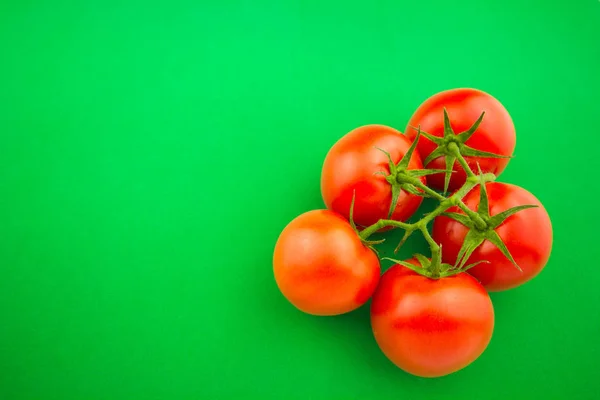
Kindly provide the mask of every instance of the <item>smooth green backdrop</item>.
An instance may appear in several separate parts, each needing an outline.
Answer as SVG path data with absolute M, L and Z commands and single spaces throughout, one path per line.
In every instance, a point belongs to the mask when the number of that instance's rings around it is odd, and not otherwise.
M 598 370 L 600 326 L 600 282 L 597 205 L 599 160 L 597 152 L 600 123 L 600 2 L 596 0 L 492 1 L 178 1 L 66 1 L 5 0 L 0 3 L 0 399 L 86 400 L 101 399 L 422 399 L 592 399 L 600 389 Z M 516 154 L 501 179 L 528 188 L 547 206 L 555 228 L 555 242 L 551 260 L 539 278 L 516 290 L 492 295 L 497 316 L 494 336 L 485 354 L 462 372 L 436 380 L 417 379 L 394 367 L 379 351 L 370 332 L 367 307 L 340 318 L 314 318 L 296 311 L 279 295 L 272 276 L 271 255 L 279 232 L 294 216 L 323 205 L 319 190 L 320 165 L 329 147 L 344 133 L 362 124 L 384 123 L 402 130 L 414 109 L 434 92 L 460 86 L 476 87 L 497 96 L 512 114 L 518 133 Z M 418 238 L 410 242 L 403 255 L 424 247 Z

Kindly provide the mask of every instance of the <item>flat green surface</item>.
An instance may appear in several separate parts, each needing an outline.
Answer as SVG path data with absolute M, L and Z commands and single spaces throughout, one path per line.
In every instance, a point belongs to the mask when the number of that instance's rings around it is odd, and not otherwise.
M 598 374 L 600 319 L 598 215 L 585 210 L 597 206 L 586 191 L 598 193 L 600 105 L 600 2 L 594 0 L 458 2 L 442 1 L 127 1 L 5 1 L 0 2 L 0 399 L 112 399 L 409 399 L 592 399 L 600 389 Z M 371 335 L 366 307 L 346 316 L 328 319 L 305 316 L 290 306 L 278 292 L 272 276 L 271 253 L 279 232 L 297 214 L 323 206 L 319 190 L 320 167 L 327 150 L 343 133 L 366 123 L 384 123 L 402 130 L 415 107 L 434 92 L 464 85 L 488 91 L 504 103 L 517 126 L 516 156 L 500 179 L 529 188 L 548 208 L 556 233 L 551 262 L 538 278 L 520 289 L 493 295 L 497 324 L 490 347 L 470 368 L 436 381 L 414 378 L 393 367 L 379 351 Z M 407 250 L 423 249 L 422 241 L 414 239 Z

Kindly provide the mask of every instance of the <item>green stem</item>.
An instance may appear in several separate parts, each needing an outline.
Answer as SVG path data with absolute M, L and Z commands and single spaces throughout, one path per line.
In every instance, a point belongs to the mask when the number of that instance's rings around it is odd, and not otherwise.
M 457 160 L 465 172 L 467 177 L 472 177 L 476 176 L 460 152 L 458 145 L 455 143 L 452 143 L 448 144 L 447 148 L 451 153 L 452 155 L 456 157 Z
M 368 239 L 371 235 L 375 233 L 381 229 L 387 227 L 395 227 L 400 228 L 405 230 L 409 230 L 414 229 L 414 224 L 409 224 L 402 222 L 394 220 L 384 219 L 380 219 L 379 221 L 372 225 L 362 230 L 359 234 L 360 238 L 364 240 Z
M 424 237 L 428 243 L 430 247 L 431 253 L 431 271 L 430 269 L 431 278 L 439 278 L 441 271 L 441 250 L 440 246 L 436 243 L 431 235 L 428 230 L 426 225 L 421 225 L 420 229 Z
M 475 176 L 475 175 L 468 164 L 465 159 L 462 155 L 457 156 L 457 160 L 462 167 L 465 172 L 468 178 L 470 176 Z
M 423 190 L 427 195 L 440 201 L 442 201 L 446 200 L 446 197 L 445 197 L 434 190 L 430 188 L 424 184 L 418 179 L 413 179 L 415 180 L 410 182 L 410 183 L 419 189 Z
M 458 206 L 466 215 L 470 217 L 473 222 L 475 223 L 476 227 L 483 230 L 487 227 L 487 225 L 481 216 L 476 212 L 470 209 L 461 199 L 458 204 Z
M 440 215 L 451 207 L 463 204 L 461 200 L 472 189 L 479 183 L 480 179 L 478 176 L 473 176 L 468 178 L 460 189 L 451 196 L 443 199 L 435 209 L 420 220 L 411 224 L 389 219 L 381 219 L 374 224 L 364 229 L 360 233 L 361 239 L 365 240 L 370 236 L 385 227 L 397 227 L 406 230 L 420 230 L 427 226 L 434 218 Z M 488 182 L 493 181 L 496 176 L 490 173 L 483 174 L 483 181 Z
M 442 201 L 433 211 L 428 214 L 422 219 L 415 223 L 419 228 L 423 225 L 425 226 L 435 218 L 452 207 L 457 205 L 468 192 L 475 187 L 478 183 L 473 180 L 467 179 L 464 185 L 456 192 L 451 196 Z

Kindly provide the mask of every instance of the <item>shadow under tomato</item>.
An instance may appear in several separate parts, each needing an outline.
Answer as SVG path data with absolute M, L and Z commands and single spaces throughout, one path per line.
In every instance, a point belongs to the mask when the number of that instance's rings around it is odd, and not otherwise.
M 308 317 L 312 324 L 316 324 L 323 334 L 337 339 L 333 342 L 344 352 L 344 360 L 352 359 L 359 365 L 363 365 L 366 370 L 373 373 L 380 378 L 393 384 L 415 382 L 427 379 L 413 376 L 401 370 L 389 361 L 381 351 L 376 342 L 372 332 L 370 321 L 370 300 L 366 304 L 350 313 L 331 317 Z M 400 249 L 398 253 L 394 254 L 394 250 L 404 234 L 399 228 L 390 231 L 373 235 L 374 240 L 386 238 L 385 242 L 376 246 L 379 253 L 380 258 L 387 257 L 403 260 L 411 258 L 414 253 L 420 253 L 429 256 L 429 248 L 421 233 L 415 232 Z M 413 218 L 417 219 L 422 218 L 422 214 L 430 211 L 435 207 L 435 203 L 425 201 L 423 206 Z M 389 260 L 381 260 L 382 274 L 395 263 Z
M 317 325 L 323 336 L 331 338 L 330 342 L 339 347 L 332 350 L 332 357 L 336 357 L 335 352 L 343 352 L 343 362 L 351 360 L 356 369 L 361 369 L 379 383 L 398 388 L 400 394 L 411 394 L 424 398 L 434 397 L 440 390 L 454 392 L 462 386 L 465 378 L 473 374 L 474 370 L 462 370 L 449 375 L 432 379 L 415 376 L 402 370 L 391 362 L 382 352 L 376 342 L 371 329 L 370 318 L 370 302 L 350 313 L 332 317 L 307 317 L 312 323 Z
M 376 343 L 372 333 L 370 322 L 370 301 L 358 309 L 346 314 L 330 317 L 312 317 L 310 322 L 318 325 L 324 336 L 328 336 L 333 339 L 336 346 L 340 346 L 337 350 L 343 351 L 344 355 L 344 360 L 354 359 L 356 363 L 365 365 L 369 370 L 373 369 L 378 370 L 388 361 L 381 352 Z
M 373 335 L 370 322 L 370 301 L 358 309 L 350 313 L 333 317 L 309 317 L 312 323 L 319 325 L 319 329 L 323 329 L 323 335 L 330 335 L 339 339 L 334 342 L 343 348 L 346 357 L 361 365 L 370 372 L 374 372 L 377 377 L 394 385 L 406 384 L 421 393 L 424 391 L 433 393 L 441 387 L 450 388 L 459 383 L 460 379 L 455 379 L 459 375 L 466 375 L 463 371 L 433 380 L 414 376 L 401 370 L 387 359 L 378 346 Z M 395 255 L 394 250 L 404 234 L 399 228 L 394 230 L 374 235 L 373 240 L 386 238 L 385 242 L 376 246 L 379 253 L 380 258 L 388 257 L 400 260 L 405 260 L 412 257 L 416 252 L 429 257 L 430 253 L 429 247 L 420 232 L 415 232 Z M 426 199 L 416 215 L 409 222 L 418 220 L 437 206 L 437 202 Z M 381 264 L 383 273 L 395 263 L 389 260 L 382 260 Z
M 353 312 L 337 316 L 324 317 L 307 315 L 299 312 L 284 299 L 277 287 L 270 268 L 265 268 L 271 261 L 271 254 L 266 252 L 256 260 L 257 270 L 252 275 L 258 290 L 252 301 L 267 313 L 258 317 L 264 325 L 279 329 L 290 329 L 300 323 L 309 332 L 313 332 L 314 327 L 332 347 L 332 358 L 336 353 L 341 354 L 344 362 L 349 360 L 385 382 L 394 385 L 406 384 L 416 390 L 428 392 L 432 384 L 430 379 L 417 377 L 404 372 L 388 360 L 378 347 L 372 332 L 370 321 L 370 301 Z M 387 257 L 403 260 L 413 257 L 413 253 L 419 253 L 429 257 L 430 253 L 429 247 L 420 232 L 415 232 L 395 255 L 394 250 L 404 234 L 400 228 L 374 235 L 372 239 L 387 239 L 384 243 L 376 245 L 380 258 Z M 416 221 L 435 208 L 437 202 L 425 199 L 419 210 L 408 222 Z M 395 263 L 389 260 L 381 260 L 382 274 Z M 438 378 L 438 383 L 432 386 L 445 386 L 442 382 L 453 378 Z M 316 206 L 320 200 L 311 195 L 311 205 Z

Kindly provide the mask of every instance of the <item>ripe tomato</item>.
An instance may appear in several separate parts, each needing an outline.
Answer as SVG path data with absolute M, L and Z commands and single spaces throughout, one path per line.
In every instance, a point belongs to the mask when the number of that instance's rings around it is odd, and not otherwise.
M 283 295 L 297 308 L 306 313 L 316 315 L 335 315 L 349 312 L 366 303 L 376 288 L 380 275 L 380 264 L 377 255 L 369 248 L 364 245 L 347 220 L 340 215 L 329 210 L 313 210 L 300 215 L 290 222 L 281 233 L 275 247 L 273 259 L 274 276 L 277 284 Z
M 388 152 L 396 166 L 411 146 L 411 141 L 399 131 L 385 125 L 367 125 L 352 130 L 335 143 L 327 154 L 322 168 L 321 183 L 321 193 L 327 208 L 349 218 L 349 212 L 354 192 L 356 197 L 353 213 L 355 224 L 368 227 L 383 218 L 387 218 L 392 200 L 392 188 L 384 176 L 378 173 L 384 171 L 386 175 L 390 175 L 389 158 L 379 148 Z M 390 219 L 405 221 L 416 212 L 423 200 L 420 196 L 400 190 L 397 204 Z M 422 169 L 422 162 L 416 150 L 410 158 L 407 169 Z M 425 177 L 421 177 L 421 182 L 426 183 Z
M 468 270 L 468 273 L 477 278 L 488 291 L 498 291 L 507 290 L 521 285 L 535 277 L 545 266 L 550 256 L 553 239 L 552 225 L 546 209 L 534 195 L 519 186 L 498 182 L 486 183 L 486 190 L 488 195 L 489 213 L 492 217 L 513 207 L 531 204 L 539 207 L 524 209 L 510 216 L 495 229 L 522 272 L 493 244 L 486 240 L 476 249 L 466 263 L 467 264 L 483 260 L 491 262 L 480 264 Z M 432 230 L 433 239 L 443 246 L 442 260 L 450 264 L 454 264 L 468 230 L 462 223 L 441 215 L 435 219 Z M 477 210 L 479 204 L 480 186 L 468 193 L 463 200 L 470 209 Z M 452 207 L 449 211 L 463 214 L 462 210 Z
M 472 277 L 465 273 L 439 279 L 429 279 L 401 265 L 394 265 L 382 275 L 378 288 L 373 296 L 371 306 L 371 321 L 373 333 L 377 343 L 387 358 L 404 371 L 420 377 L 439 377 L 455 372 L 467 366 L 479 357 L 487 347 L 491 339 L 494 326 L 494 312 L 491 300 L 484 288 Z M 412 259 L 407 262 L 418 265 L 416 260 Z
M 451 124 L 455 134 L 467 131 L 485 110 L 485 115 L 477 130 L 464 144 L 474 149 L 504 156 L 512 156 L 516 142 L 515 127 L 509 114 L 502 104 L 495 98 L 489 94 L 479 90 L 467 88 L 445 90 L 429 98 L 420 105 L 410 119 L 405 133 L 413 141 L 417 133 L 412 127 L 416 128 L 420 126 L 421 130 L 438 137 L 444 137 L 444 119 L 443 108 L 447 110 Z M 498 177 L 508 164 L 509 158 L 464 157 L 473 171 L 477 171 L 477 162 L 484 173 L 491 172 Z M 455 161 L 449 185 L 450 192 L 456 190 L 464 184 L 466 177 L 465 173 L 461 166 Z M 437 147 L 434 143 L 425 137 L 421 137 L 417 148 L 423 161 Z M 441 191 L 444 187 L 444 172 L 428 176 L 428 185 Z M 425 167 L 431 169 L 446 169 L 444 155 L 428 163 Z

